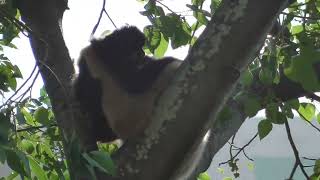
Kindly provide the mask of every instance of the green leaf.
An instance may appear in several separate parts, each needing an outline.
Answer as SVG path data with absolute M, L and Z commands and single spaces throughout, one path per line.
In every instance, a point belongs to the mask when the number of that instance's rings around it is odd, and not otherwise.
M 207 25 L 209 21 L 208 20 L 202 11 L 198 10 L 200 11 L 195 11 L 194 10 L 193 15 L 201 25 Z
M 248 97 L 248 98 L 245 103 L 244 105 L 244 109 L 247 116 L 251 117 L 255 116 L 258 112 L 262 108 L 259 100 L 257 97 L 255 97 L 251 96 L 253 97 Z
M 20 110 L 24 117 L 27 123 L 31 125 L 35 125 L 34 119 L 33 119 L 32 115 L 28 112 L 26 108 L 22 107 L 24 108 L 21 108 Z
M 211 6 L 210 4 L 211 14 L 215 14 L 214 13 L 219 6 L 219 5 L 221 1 L 222 0 L 211 0 Z
M 272 119 L 270 119 L 272 123 L 277 124 L 284 124 L 287 120 L 286 115 L 284 113 L 278 112 L 276 114 L 276 118 Z
M 17 178 L 19 174 L 17 172 L 13 172 L 5 179 L 8 180 L 16 180 L 17 179 L 16 176 Z
M 22 143 L 20 144 L 23 150 L 25 150 L 28 154 L 32 154 L 33 153 L 35 149 L 33 143 L 31 141 L 24 139 L 20 142 Z
M 11 129 L 12 125 L 10 121 L 10 117 L 9 117 L 2 113 L 0 113 L 0 144 L 5 144 L 9 143 L 8 139 L 9 133 Z
M 28 159 L 27 158 L 23 153 L 19 151 L 8 150 L 6 151 L 7 159 L 7 163 L 10 168 L 15 171 L 19 173 L 20 175 L 28 177 L 31 177 L 31 173 Z
M 233 178 L 231 177 L 226 177 L 222 180 L 233 180 Z
M 18 66 L 16 65 L 14 65 L 13 68 L 14 72 L 13 77 L 18 78 L 23 78 L 23 76 Z
M 293 109 L 298 110 L 300 106 L 299 100 L 297 99 L 293 99 L 286 102 L 286 104 L 287 104 Z
M 17 87 L 17 82 L 15 78 L 8 78 L 8 84 L 11 89 L 15 91 Z
M 309 103 L 301 103 L 299 108 L 298 111 L 301 117 L 306 120 L 310 122 L 313 118 L 315 115 L 315 106 L 313 104 Z
M 251 171 L 253 171 L 255 166 L 254 167 L 254 163 L 249 162 L 247 165 L 248 169 Z
M 43 107 L 41 107 L 37 109 L 34 113 L 34 119 L 38 122 L 44 125 L 49 125 L 50 123 L 49 117 L 49 113 L 47 109 Z
M 320 113 L 318 113 L 317 116 L 317 121 L 320 125 Z
M 204 2 L 204 0 L 192 0 L 192 4 L 198 6 L 202 5 Z
M 241 84 L 247 87 L 248 87 L 252 84 L 253 80 L 253 76 L 250 70 L 248 69 L 242 73 L 240 79 Z
M 267 104 L 265 110 L 266 108 L 266 117 L 269 119 L 275 119 L 277 118 L 277 114 L 279 111 L 279 107 L 277 103 L 269 103 L 271 104 Z
M 265 119 L 266 120 L 261 120 L 258 125 L 258 132 L 260 139 L 261 140 L 268 135 L 271 131 L 273 127 L 271 122 L 269 120 Z
M 114 176 L 116 175 L 116 169 L 114 164 L 109 154 L 105 152 L 101 151 L 93 151 L 89 153 L 91 154 L 90 155 L 99 165 L 99 166 L 98 168 L 103 171 L 106 172 L 107 172 Z M 99 168 L 99 167 L 103 167 L 101 168 Z
M 198 180 L 211 180 L 210 175 L 209 177 L 208 173 L 204 172 L 205 173 L 200 173 L 197 179 Z
M 230 107 L 226 106 L 224 106 L 222 110 L 219 112 L 217 120 L 218 119 L 219 121 L 223 121 L 230 120 L 232 117 L 232 109 L 231 111 Z
M 4 150 L 5 149 L 0 149 L 0 161 L 3 165 L 4 164 L 7 157 L 6 158 L 6 154 Z
M 166 40 L 162 34 L 161 35 L 161 40 L 159 46 L 156 48 L 154 53 L 155 57 L 159 58 L 164 56 L 164 55 L 168 48 L 168 43 L 169 45 L 167 38 Z
M 148 15 L 152 15 L 152 14 L 156 16 L 164 16 L 165 14 L 163 8 L 159 6 L 156 6 L 156 3 L 153 1 L 149 1 L 144 7 L 144 9 L 147 11 L 143 12 L 143 15 L 148 16 Z
M 146 41 L 146 45 L 151 52 L 154 53 L 154 51 L 159 45 L 161 41 L 161 34 L 160 30 L 156 28 L 153 26 L 146 26 L 143 30 L 147 40 Z
M 315 161 L 315 165 L 313 171 L 314 169 L 314 173 L 319 174 L 320 174 L 320 159 L 318 159 Z
M 303 30 L 303 26 L 301 25 L 295 25 L 297 26 L 292 26 L 291 29 L 292 34 L 295 35 L 293 34 L 298 34 L 302 32 Z
M 191 38 L 191 29 L 187 23 L 188 22 L 182 22 L 175 30 L 173 37 L 171 39 L 171 45 L 173 49 L 180 47 L 184 45 L 188 44 Z
M 294 117 L 294 114 L 291 107 L 287 104 L 289 103 L 284 103 L 283 107 L 281 107 L 281 109 L 285 116 L 291 119 L 295 118 Z
M 262 83 L 267 85 L 271 85 L 274 81 L 274 76 L 272 72 L 273 71 L 268 70 L 270 69 L 265 68 L 263 69 L 261 69 L 259 74 L 259 78 Z
M 46 180 L 48 179 L 45 172 L 41 166 L 32 158 L 34 157 L 29 156 L 28 160 L 29 158 L 29 160 L 32 173 L 33 174 L 37 177 L 38 180 Z
M 318 63 L 320 60 L 320 52 L 319 52 L 312 47 L 306 39 L 306 42 L 300 43 L 301 44 L 307 44 L 305 45 L 300 47 L 301 49 L 301 54 L 294 57 L 292 59 L 290 66 L 284 69 L 284 74 L 291 80 L 297 82 L 302 85 L 303 88 L 308 91 L 313 92 L 320 90 L 320 85 L 317 74 L 314 68 L 314 64 Z

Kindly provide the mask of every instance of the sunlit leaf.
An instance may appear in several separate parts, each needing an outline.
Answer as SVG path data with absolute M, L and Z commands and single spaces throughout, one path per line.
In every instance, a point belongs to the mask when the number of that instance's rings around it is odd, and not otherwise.
M 38 162 L 36 162 L 30 155 L 28 159 L 29 159 L 29 160 L 32 173 L 33 174 L 37 177 L 38 180 L 46 180 L 48 179 L 45 172 L 41 166 L 40 166 Z
M 301 103 L 299 108 L 298 111 L 300 115 L 301 117 L 302 115 L 302 118 L 308 121 L 311 121 L 315 115 L 315 106 L 313 104 L 309 103 Z
M 208 173 L 204 172 L 205 173 L 200 173 L 198 177 L 197 176 L 197 180 L 211 180 L 210 175 L 209 177 Z

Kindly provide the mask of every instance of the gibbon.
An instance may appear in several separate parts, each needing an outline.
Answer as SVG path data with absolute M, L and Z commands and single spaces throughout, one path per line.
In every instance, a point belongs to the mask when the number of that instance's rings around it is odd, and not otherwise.
M 160 59 L 156 59 L 146 56 L 142 48 L 145 42 L 145 35 L 134 26 L 126 26 L 101 39 L 93 39 L 90 45 L 82 50 L 78 64 L 79 68 L 79 74 L 74 83 L 74 93 L 80 104 L 81 111 L 88 113 L 90 119 L 95 123 L 97 140 L 104 141 L 110 141 L 118 138 L 125 139 L 141 134 L 149 124 L 155 102 L 160 94 L 167 86 L 182 61 L 176 59 L 172 57 L 167 57 Z

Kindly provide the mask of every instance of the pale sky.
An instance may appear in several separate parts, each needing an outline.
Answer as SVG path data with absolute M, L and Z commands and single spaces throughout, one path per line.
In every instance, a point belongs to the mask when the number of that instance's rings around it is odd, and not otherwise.
M 102 0 L 81 1 L 73 0 L 69 0 L 69 6 L 70 10 L 65 11 L 63 19 L 63 31 L 66 44 L 69 50 L 70 56 L 76 61 L 82 48 L 88 45 L 91 32 L 98 19 L 102 4 Z M 138 28 L 142 30 L 144 26 L 150 24 L 147 18 L 138 13 L 143 10 L 144 4 L 134 0 L 106 0 L 106 9 L 109 14 L 117 26 L 120 27 L 128 24 L 137 26 Z M 24 78 L 28 77 L 35 64 L 34 58 L 30 47 L 29 40 L 20 33 L 20 38 L 16 38 L 13 42 L 19 49 L 4 48 L 4 53 L 14 64 L 18 65 L 24 77 Z M 190 2 L 186 0 L 173 1 L 175 0 L 165 0 L 164 3 L 177 12 L 184 11 L 188 9 L 185 4 Z M 106 30 L 114 30 L 115 28 L 105 14 L 104 14 L 99 26 L 94 37 L 99 37 L 100 34 Z M 174 56 L 180 59 L 184 59 L 187 54 L 187 47 L 183 47 L 175 50 L 169 48 L 166 54 L 168 56 Z M 33 96 L 38 96 L 40 87 L 44 84 L 39 77 L 33 88 Z M 18 85 L 24 81 L 19 79 Z

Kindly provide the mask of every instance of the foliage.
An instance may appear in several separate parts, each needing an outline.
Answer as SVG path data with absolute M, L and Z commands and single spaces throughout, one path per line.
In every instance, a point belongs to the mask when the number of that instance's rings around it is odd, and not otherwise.
M 316 65 L 320 60 L 320 2 L 313 0 L 307 0 L 294 3 L 279 16 L 276 25 L 269 35 L 265 43 L 254 60 L 242 74 L 238 87 L 239 91 L 233 98 L 242 105 L 246 116 L 253 117 L 261 110 L 265 109 L 265 118 L 259 122 L 257 129 L 258 134 L 261 140 L 270 134 L 274 124 L 283 125 L 297 112 L 304 120 L 310 122 L 316 117 L 320 124 L 320 113 L 313 102 L 301 102 L 296 97 L 289 99 L 284 102 L 278 98 L 272 88 L 278 85 L 285 78 L 297 83 L 307 92 L 312 93 L 320 90 L 319 77 L 319 70 Z M 50 179 L 70 179 L 65 158 L 65 151 L 63 147 L 62 138 L 56 123 L 49 98 L 44 89 L 41 89 L 39 98 L 26 97 L 26 92 L 14 99 L 10 99 L 1 105 L 0 118 L 0 163 L 7 163 L 13 172 L 7 179 L 14 179 L 18 177 L 25 179 L 37 179 L 41 180 Z M 147 39 L 145 50 L 153 54 L 157 57 L 163 57 L 170 44 L 173 49 L 185 46 L 192 46 L 197 39 L 196 33 L 202 26 L 206 26 L 220 4 L 220 0 L 211 0 L 209 9 L 203 9 L 204 0 L 193 0 L 187 6 L 192 13 L 193 21 L 187 21 L 185 15 L 175 12 L 157 1 L 146 1 L 141 15 L 149 19 L 151 24 L 143 28 Z M 16 48 L 12 40 L 18 36 L 22 27 L 16 21 L 20 16 L 13 0 L 9 0 L 0 7 L 0 91 L 1 95 L 8 91 L 18 92 L 17 85 L 17 78 L 22 78 L 19 68 L 11 63 L 9 59 L 3 54 L 3 47 Z M 111 153 L 118 149 L 114 144 L 100 144 L 100 151 L 94 151 L 89 153 L 81 154 L 75 137 L 71 143 L 72 160 L 78 162 L 79 167 L 84 173 L 89 172 L 95 180 L 94 169 L 114 175 L 116 174 L 115 167 L 110 157 Z M 235 178 L 239 177 L 237 159 L 233 158 L 228 164 Z M 310 179 L 320 179 L 319 160 L 315 160 L 314 173 Z M 230 119 L 230 109 L 225 108 L 219 113 L 219 119 Z M 199 175 L 198 180 L 209 180 L 210 178 L 205 172 Z M 252 87 L 260 85 L 266 88 L 261 90 L 252 89 Z M 230 177 L 226 179 L 234 179 Z

